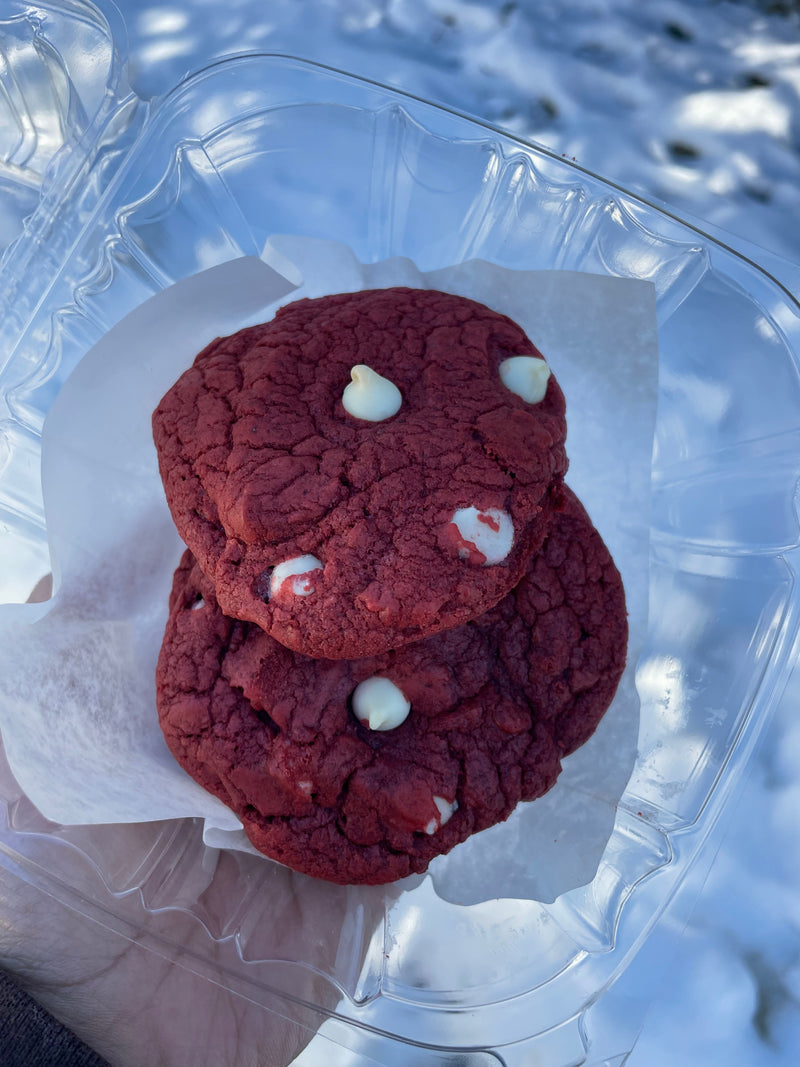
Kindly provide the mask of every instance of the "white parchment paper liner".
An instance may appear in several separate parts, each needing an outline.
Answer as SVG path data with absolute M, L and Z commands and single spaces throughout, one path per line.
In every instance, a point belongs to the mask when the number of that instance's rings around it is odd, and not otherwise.
M 399 284 L 447 290 L 478 299 L 518 321 L 550 362 L 568 399 L 569 484 L 579 495 L 613 553 L 625 581 L 631 632 L 628 667 L 614 704 L 591 741 L 566 761 L 558 785 L 542 800 L 520 806 L 507 822 L 474 837 L 429 867 L 435 887 L 442 898 L 467 904 L 505 896 L 547 901 L 592 879 L 613 826 L 615 809 L 635 760 L 638 720 L 634 668 L 646 634 L 648 571 L 650 466 L 657 388 L 657 351 L 654 292 L 650 283 L 567 272 L 515 272 L 478 261 L 423 274 L 407 259 L 362 266 L 345 245 L 286 236 L 269 241 L 261 259 L 245 257 L 183 280 L 149 300 L 112 329 L 83 359 L 52 406 L 43 435 L 43 489 L 54 576 L 54 595 L 48 603 L 0 606 L 0 725 L 10 764 L 22 788 L 46 817 L 63 824 L 149 821 L 184 816 L 202 816 L 206 844 L 252 851 L 236 816 L 185 775 L 172 758 L 157 726 L 153 672 L 163 632 L 172 573 L 183 551 L 164 501 L 150 429 L 150 414 L 165 391 L 211 338 L 269 318 L 280 304 L 304 296 Z

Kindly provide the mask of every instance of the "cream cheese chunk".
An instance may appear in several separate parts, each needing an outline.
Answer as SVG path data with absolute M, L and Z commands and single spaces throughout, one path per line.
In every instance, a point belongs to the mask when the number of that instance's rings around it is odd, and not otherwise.
M 402 396 L 397 386 L 387 378 L 383 377 L 366 365 L 361 364 L 351 367 L 351 381 L 343 390 L 342 403 L 346 411 L 353 416 L 360 419 L 373 422 L 382 421 L 396 414 L 402 405 Z

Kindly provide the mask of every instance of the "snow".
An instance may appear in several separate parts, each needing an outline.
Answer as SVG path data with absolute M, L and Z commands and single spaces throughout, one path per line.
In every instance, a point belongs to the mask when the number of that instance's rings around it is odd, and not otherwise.
M 136 0 L 117 0 L 129 30 L 131 79 L 141 95 L 163 94 L 181 75 L 226 52 L 257 49 L 301 55 L 397 86 L 422 97 L 465 111 L 564 153 L 613 181 L 727 230 L 796 264 L 800 259 L 800 5 L 759 0 L 503 0 L 340 0 L 227 0 L 195 0 L 142 8 Z M 670 910 L 611 993 L 593 1011 L 588 1030 L 631 1032 L 629 1066 L 795 1067 L 800 1043 L 800 724 L 796 720 L 800 678 L 795 676 L 755 756 L 741 794 Z

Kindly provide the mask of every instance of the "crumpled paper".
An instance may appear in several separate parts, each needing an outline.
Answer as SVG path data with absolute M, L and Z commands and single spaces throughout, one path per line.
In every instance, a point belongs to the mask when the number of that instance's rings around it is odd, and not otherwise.
M 54 596 L 44 604 L 0 605 L 0 726 L 11 768 L 24 791 L 47 818 L 63 824 L 149 821 L 186 816 L 203 817 L 206 844 L 252 851 L 235 815 L 186 776 L 165 747 L 156 719 L 154 669 L 166 619 L 171 576 L 183 550 L 166 507 L 150 430 L 150 414 L 168 388 L 210 339 L 270 318 L 280 304 L 302 297 L 398 284 L 442 289 L 478 299 L 519 322 L 549 361 L 568 399 L 568 479 L 611 549 L 625 582 L 630 624 L 629 664 L 614 703 L 590 742 L 566 760 L 558 784 L 541 800 L 520 806 L 507 822 L 482 833 L 432 863 L 429 873 L 441 898 L 467 904 L 504 896 L 545 901 L 592 880 L 613 827 L 616 806 L 635 762 L 639 708 L 633 673 L 647 630 L 650 469 L 657 389 L 657 348 L 654 291 L 650 283 L 569 272 L 515 272 L 477 260 L 425 274 L 404 258 L 363 266 L 346 246 L 306 238 L 274 237 L 259 258 L 246 257 L 187 278 L 150 299 L 113 328 L 80 362 L 48 414 L 43 436 L 42 478 L 54 581 Z

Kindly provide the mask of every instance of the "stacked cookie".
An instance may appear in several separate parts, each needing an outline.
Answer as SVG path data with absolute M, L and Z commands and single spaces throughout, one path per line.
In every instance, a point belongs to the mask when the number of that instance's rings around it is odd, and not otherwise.
M 236 812 L 257 849 L 299 871 L 341 883 L 383 883 L 417 872 L 471 834 L 505 819 L 519 801 L 537 798 L 555 783 L 562 758 L 589 738 L 612 699 L 625 663 L 627 627 L 623 587 L 610 555 L 576 497 L 565 486 L 565 401 L 542 356 L 516 324 L 476 302 L 435 291 L 394 288 L 297 301 L 280 310 L 272 321 L 211 343 L 165 396 L 152 419 L 167 504 L 188 549 L 176 573 L 157 674 L 158 716 L 169 748 L 189 774 Z

